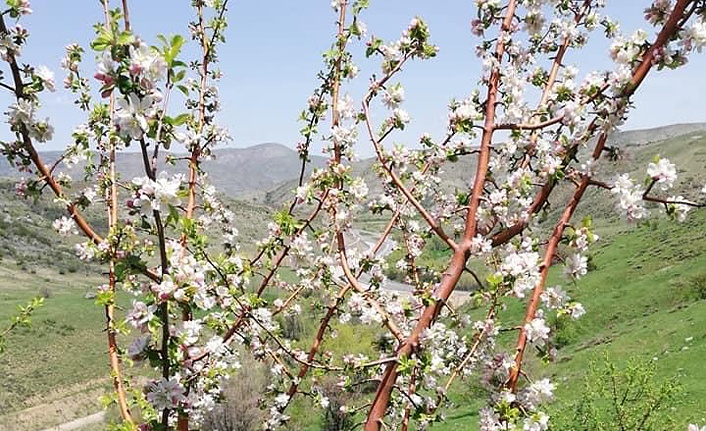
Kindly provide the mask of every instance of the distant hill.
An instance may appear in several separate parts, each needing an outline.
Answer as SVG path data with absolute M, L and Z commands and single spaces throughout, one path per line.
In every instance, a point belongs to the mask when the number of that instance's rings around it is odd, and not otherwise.
M 61 272 L 92 271 L 97 274 L 102 269 L 96 265 L 87 265 L 77 259 L 73 246 L 76 242 L 83 242 L 83 237 L 71 237 L 67 239 L 58 236 L 52 224 L 56 219 L 66 214 L 64 208 L 53 201 L 53 196 L 47 192 L 37 200 L 18 198 L 15 193 L 14 182 L 6 179 L 0 179 L 0 263 L 5 259 L 17 262 L 22 268 L 54 267 Z M 271 217 L 271 208 L 255 203 L 224 197 L 224 203 L 233 213 L 233 224 L 239 232 L 238 240 L 245 250 L 251 250 L 255 242 L 263 237 L 267 230 L 267 224 Z M 83 213 L 97 232 L 104 237 L 107 232 L 107 220 L 100 207 L 96 206 Z M 220 243 L 220 239 L 214 236 L 211 244 L 217 247 Z
M 678 177 L 673 189 L 664 192 L 656 188 L 651 195 L 667 198 L 672 195 L 682 195 L 688 200 L 703 201 L 703 195 L 700 191 L 706 183 L 706 124 L 698 125 L 678 125 L 655 129 L 623 132 L 614 137 L 609 144 L 621 148 L 621 158 L 614 162 L 603 160 L 599 165 L 596 178 L 612 183 L 619 174 L 628 173 L 638 184 L 647 177 L 646 168 L 656 155 L 668 159 L 677 166 Z M 610 192 L 593 187 L 588 190 L 584 199 L 578 207 L 576 218 L 589 214 L 598 219 L 603 219 L 609 222 L 618 218 L 615 208 L 615 198 Z M 571 190 L 565 184 L 551 200 L 558 205 L 552 211 L 561 211 L 560 203 L 565 202 Z M 660 210 L 660 206 L 656 204 L 647 204 L 648 208 Z
M 265 143 L 245 148 L 227 148 L 214 151 L 214 159 L 204 162 L 202 166 L 220 192 L 232 197 L 242 197 L 256 191 L 272 188 L 281 183 L 298 176 L 301 163 L 297 152 L 283 145 L 274 143 Z M 144 174 L 142 158 L 140 154 L 135 152 L 123 152 L 118 155 L 118 161 L 123 179 Z M 0 178 L 6 177 L 17 178 L 21 176 L 17 171 L 10 167 L 6 159 L 2 158 L 0 162 Z M 318 156 L 312 156 L 307 172 L 311 172 L 311 167 L 319 167 L 325 165 L 325 158 Z M 176 167 L 163 166 L 167 172 L 184 171 L 186 166 L 186 160 L 178 160 Z M 49 164 L 58 159 L 60 152 L 42 152 L 45 163 Z M 80 166 L 69 172 L 73 174 L 80 174 Z M 172 153 L 176 158 L 183 158 L 186 154 Z M 162 161 L 167 157 L 163 154 Z
M 706 148 L 706 123 L 693 123 L 689 124 L 678 124 L 644 130 L 617 131 L 610 136 L 608 145 L 620 148 L 624 157 L 616 163 L 603 162 L 599 171 L 603 178 L 609 179 L 617 174 L 627 172 L 635 175 L 640 171 L 644 172 L 649 161 L 658 154 L 671 159 L 681 168 L 689 172 L 691 182 L 700 177 L 705 177 L 706 156 L 700 148 Z M 442 189 L 449 191 L 456 189 L 467 190 L 470 186 L 475 170 L 475 155 L 460 157 L 456 163 L 446 163 L 442 168 L 442 172 L 438 175 L 441 180 Z M 256 193 L 252 198 L 266 205 L 278 207 L 289 201 L 297 184 L 296 180 L 290 179 L 268 190 Z M 370 157 L 353 165 L 353 174 L 364 177 L 370 189 L 369 196 L 377 195 L 380 190 L 373 167 L 377 160 Z M 608 194 L 602 208 L 613 203 L 606 200 L 612 197 Z M 558 202 L 562 199 L 552 199 Z M 681 178 L 682 183 L 687 180 Z M 692 186 L 697 187 L 695 182 Z
M 228 148 L 214 151 L 214 160 L 204 161 L 203 167 L 219 191 L 230 197 L 272 207 L 279 207 L 289 202 L 296 187 L 301 164 L 297 152 L 283 145 L 274 143 L 265 143 L 245 148 Z M 679 166 L 691 166 L 690 175 L 696 180 L 703 168 L 706 158 L 699 153 L 705 141 L 700 136 L 706 136 L 706 123 L 689 123 L 638 130 L 618 131 L 610 136 L 609 145 L 623 149 L 624 158 L 616 163 L 603 163 L 600 172 L 604 177 L 620 172 L 630 172 L 638 169 L 643 171 L 651 158 L 658 153 L 680 162 Z M 467 189 L 475 171 L 475 156 L 460 157 L 456 163 L 446 163 L 439 176 L 442 181 L 442 188 L 448 190 Z M 123 178 L 130 178 L 137 175 L 143 175 L 142 158 L 138 153 L 120 153 L 118 159 Z M 379 193 L 380 189 L 373 169 L 376 159 L 368 158 L 354 164 L 353 170 L 355 175 L 363 176 L 368 184 L 371 196 Z M 0 177 L 19 177 L 18 173 L 9 167 L 3 157 L 0 161 Z M 314 168 L 325 166 L 326 160 L 323 156 L 312 156 L 307 168 L 307 174 Z M 44 152 L 43 157 L 48 164 L 59 158 L 60 152 Z M 176 167 L 163 166 L 168 172 L 185 170 L 186 160 L 179 160 Z M 687 136 L 694 142 L 686 145 L 677 138 Z M 659 144 L 670 140 L 669 147 Z M 676 138 L 678 145 L 671 145 Z M 185 155 L 174 153 L 177 158 Z
M 301 167 L 301 161 L 297 152 L 281 144 L 267 143 L 240 149 L 224 149 L 215 152 L 215 160 L 205 162 L 203 166 L 212 181 L 220 191 L 232 197 L 241 197 L 245 194 L 250 192 L 269 189 L 284 181 L 298 177 Z M 307 165 L 307 173 L 311 172 L 313 167 L 324 167 L 326 158 L 319 156 L 311 156 L 311 163 Z
M 620 147 L 629 146 L 639 146 L 671 139 L 680 136 L 697 132 L 706 132 L 706 123 L 684 123 L 645 129 L 622 131 L 615 133 L 611 136 L 612 144 Z

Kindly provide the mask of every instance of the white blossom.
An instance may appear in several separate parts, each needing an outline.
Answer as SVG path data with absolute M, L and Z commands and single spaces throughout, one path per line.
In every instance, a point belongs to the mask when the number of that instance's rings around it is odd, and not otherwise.
M 115 115 L 115 120 L 121 135 L 137 140 L 141 139 L 148 130 L 148 124 L 147 120 L 155 114 L 156 104 L 161 100 L 161 96 L 157 93 L 151 93 L 141 97 L 134 93 L 129 93 L 126 97 L 122 97 L 117 99 L 118 108 Z
M 543 318 L 535 318 L 524 326 L 528 340 L 535 343 L 541 344 L 548 339 L 550 331 Z
M 692 208 L 690 204 L 693 204 L 693 202 L 686 200 L 683 196 L 679 195 L 680 196 L 670 196 L 667 201 L 674 202 L 669 204 L 668 203 L 668 207 L 676 217 L 677 221 L 684 222 L 688 213 Z
M 180 384 L 178 376 L 174 376 L 169 379 L 163 378 L 156 382 L 149 384 L 146 389 L 147 399 L 157 410 L 171 409 L 179 406 L 179 404 L 186 399 L 185 394 L 185 388 Z
M 134 339 L 132 343 L 129 346 L 127 352 L 128 356 L 133 360 L 137 360 L 141 359 L 143 353 L 150 344 L 151 342 L 151 335 L 147 334 L 149 335 L 140 336 Z
M 34 72 L 37 77 L 41 80 L 45 88 L 50 91 L 54 92 L 55 88 L 54 73 L 49 69 L 45 66 L 39 66 Z
M 71 234 L 77 234 L 78 232 L 77 225 L 73 219 L 65 216 L 63 216 L 60 218 L 55 220 L 52 224 L 53 228 L 58 231 L 61 236 L 67 236 Z
M 587 273 L 587 265 L 588 261 L 586 256 L 576 253 L 567 258 L 566 261 L 565 273 L 570 276 L 574 278 L 579 279 Z
M 130 73 L 134 75 L 140 75 L 144 77 L 146 81 L 145 83 L 147 88 L 153 88 L 156 82 L 163 79 L 166 75 L 167 65 L 161 55 L 154 49 L 141 42 L 138 46 L 130 46 L 129 50 L 131 62 L 130 69 Z
M 661 186 L 662 190 L 666 190 L 673 187 L 674 182 L 677 178 L 677 174 L 675 165 L 665 158 L 660 158 L 657 163 L 649 163 L 647 170 L 647 174 Z

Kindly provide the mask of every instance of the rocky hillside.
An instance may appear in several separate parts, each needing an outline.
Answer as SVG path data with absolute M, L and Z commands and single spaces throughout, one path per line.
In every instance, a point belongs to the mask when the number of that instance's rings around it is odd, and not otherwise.
M 650 129 L 625 131 L 619 131 L 610 136 L 609 145 L 620 148 L 623 156 L 618 162 L 603 162 L 599 171 L 600 178 L 610 181 L 619 173 L 627 172 L 642 177 L 647 165 L 656 154 L 671 159 L 688 176 L 680 175 L 680 184 L 688 186 L 690 190 L 695 190 L 699 183 L 703 186 L 706 175 L 704 168 L 706 164 L 706 123 L 695 123 L 691 124 L 679 124 Z M 442 188 L 449 190 L 459 189 L 464 190 L 469 189 L 475 170 L 475 156 L 466 156 L 453 163 L 447 163 L 439 175 L 442 181 Z M 269 206 L 280 206 L 289 201 L 298 183 L 294 180 L 288 180 L 271 189 L 254 194 L 254 199 Z M 364 176 L 370 189 L 369 195 L 375 195 L 380 191 L 373 169 L 376 159 L 367 159 L 354 164 L 354 174 Z M 604 197 L 588 199 L 591 201 L 599 199 L 598 203 L 603 209 L 612 204 L 609 193 L 601 193 Z M 599 195 L 592 191 L 591 195 Z
M 293 150 L 281 144 L 266 143 L 245 148 L 229 148 L 215 151 L 213 160 L 203 162 L 203 167 L 209 174 L 211 180 L 222 193 L 232 197 L 242 197 L 257 191 L 266 190 L 276 186 L 299 175 L 301 164 L 298 154 Z M 144 174 L 142 156 L 138 153 L 132 152 L 118 154 L 118 162 L 120 171 L 123 178 L 130 178 Z M 0 162 L 0 178 L 6 177 L 17 178 L 21 176 L 17 171 L 10 167 L 6 159 L 2 158 Z M 183 154 L 171 154 L 179 159 L 175 167 L 164 165 L 167 172 L 184 172 L 186 165 Z M 60 157 L 60 152 L 43 152 L 42 156 L 46 164 L 52 163 Z M 326 161 L 323 157 L 313 156 L 309 168 L 323 166 Z M 78 166 L 68 173 L 80 175 L 82 167 Z

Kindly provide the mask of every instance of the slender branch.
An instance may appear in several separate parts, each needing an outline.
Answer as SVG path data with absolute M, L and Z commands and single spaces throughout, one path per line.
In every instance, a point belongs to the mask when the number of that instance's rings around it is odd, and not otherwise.
M 207 83 L 209 60 L 208 54 L 209 49 L 206 37 L 206 33 L 203 6 L 203 2 L 197 2 L 198 23 L 202 40 L 202 60 L 200 74 L 198 116 L 198 133 L 201 134 L 205 124 L 205 96 Z M 199 165 L 201 148 L 200 143 L 192 143 L 191 154 L 189 161 L 188 192 L 188 200 L 185 218 L 192 219 L 196 200 L 195 196 L 197 176 Z M 181 242 L 186 240 L 185 236 Z
M 159 305 L 159 316 L 161 323 L 161 341 L 160 352 L 162 364 L 161 365 L 161 373 L 163 378 L 168 380 L 171 376 L 171 370 L 169 354 L 169 344 L 171 336 L 169 330 L 169 302 L 165 301 Z M 152 211 L 157 233 L 157 241 L 160 259 L 160 267 L 162 276 L 169 274 L 169 262 L 166 251 L 166 236 L 160 211 L 157 208 Z M 146 142 L 143 137 L 139 140 L 143 161 L 143 167 L 148 177 L 154 181 L 155 177 L 152 171 Z M 168 425 L 169 415 L 170 409 L 166 408 L 162 411 L 162 423 L 166 428 Z
M 122 377 L 116 335 L 114 310 L 115 304 L 115 299 L 105 305 L 106 330 L 109 347 L 109 357 L 114 386 L 117 396 L 120 413 L 123 420 L 129 424 L 133 424 L 132 416 L 127 403 L 127 396 Z M 106 196 L 108 227 L 110 233 L 114 232 L 118 224 L 118 195 L 116 165 L 116 147 L 115 136 L 113 135 L 114 127 L 113 119 L 115 110 L 115 94 L 111 91 L 109 104 L 110 120 L 108 135 L 109 157 L 109 169 L 108 176 L 110 184 L 106 189 Z M 117 282 L 116 269 L 116 252 L 111 246 L 108 277 L 109 281 L 108 285 L 113 298 L 116 298 L 116 286 Z M 110 29 L 111 21 L 107 0 L 103 4 L 103 9 L 106 29 Z M 126 13 L 124 16 L 126 28 L 130 26 Z M 127 0 L 124 0 L 123 8 L 127 11 Z
M 660 203 L 666 205 L 682 205 L 697 208 L 702 208 L 706 207 L 706 203 L 698 203 L 690 201 L 684 200 L 674 200 L 661 198 L 650 196 L 643 196 L 643 200 L 651 202 Z
M 418 370 L 417 368 L 414 368 L 410 377 L 410 381 L 408 387 L 408 391 L 407 398 L 410 400 L 406 407 L 401 427 L 401 431 L 408 431 L 409 427 L 410 416 L 412 407 L 419 408 L 413 401 L 411 397 L 415 394 L 416 390 L 416 382 Z
M 683 205 L 692 207 L 699 208 L 706 206 L 706 204 L 702 204 L 685 200 L 678 200 L 666 199 L 650 196 L 650 193 L 654 187 L 658 180 L 653 179 L 643 193 L 641 198 L 645 201 L 660 203 L 666 206 L 670 204 L 677 205 Z M 613 187 L 607 187 L 610 189 Z
M 486 122 L 482 138 L 475 179 L 470 200 L 466 221 L 466 225 L 462 243 L 454 250 L 448 270 L 442 278 L 434 293 L 435 303 L 426 307 L 412 332 L 405 341 L 398 347 L 397 352 L 398 357 L 408 357 L 418 346 L 418 340 L 422 332 L 428 328 L 437 317 L 443 303 L 449 298 L 459 279 L 470 253 L 471 239 L 476 235 L 476 214 L 479 206 L 488 167 L 493 130 L 497 92 L 500 75 L 499 66 L 496 66 L 491 74 L 486 105 Z M 390 401 L 390 397 L 397 378 L 397 364 L 388 364 L 384 372 L 366 421 L 365 431 L 379 431 L 382 425 L 382 421 Z M 516 5 L 514 0 L 509 1 L 501 30 L 505 33 L 509 32 Z M 500 61 L 504 52 L 504 44 L 499 41 L 496 48 L 496 58 Z
M 122 6 L 123 18 L 125 30 L 129 32 L 131 30 L 130 19 L 130 15 L 128 5 L 128 0 L 122 0 Z M 106 7 L 109 1 L 105 1 Z
M 519 376 L 521 372 L 523 356 L 528 341 L 525 326 L 534 319 L 553 258 L 557 247 L 562 238 L 565 227 L 569 225 L 570 220 L 590 183 L 590 176 L 583 175 L 580 185 L 576 190 L 555 227 L 545 252 L 543 263 L 540 273 L 540 280 L 534 288 L 532 297 L 527 306 L 523 326 L 520 330 L 517 343 L 514 364 L 510 371 L 505 387 L 517 393 Z M 630 84 L 621 95 L 622 99 L 627 100 L 631 97 L 643 81 L 654 64 L 655 55 L 671 38 L 678 29 L 680 20 L 684 18 L 686 6 L 689 4 L 690 0 L 678 0 L 672 12 L 652 45 L 644 54 L 642 60 L 633 72 Z M 605 146 L 607 138 L 607 131 L 603 131 L 599 137 L 592 156 L 595 161 L 599 158 Z
M 15 88 L 2 82 L 0 82 L 0 87 L 4 88 L 8 90 L 13 93 L 15 93 Z
M 404 185 L 399 177 L 390 166 L 386 163 L 381 144 L 381 139 L 376 138 L 373 130 L 369 107 L 370 102 L 379 88 L 383 87 L 386 82 L 396 73 L 401 70 L 401 68 L 411 57 L 411 53 L 403 57 L 394 68 L 387 73 L 383 78 L 371 85 L 367 93 L 363 99 L 362 108 L 364 116 L 364 121 L 369 138 L 375 150 L 379 161 L 394 183 L 397 189 L 403 194 L 405 198 L 417 211 L 436 234 L 455 251 L 457 244 L 445 233 L 441 227 L 428 212 L 423 206 Z M 393 130 L 389 129 L 386 134 Z
M 378 301 L 376 301 L 368 295 L 365 295 L 365 298 L 381 317 L 383 322 L 395 338 L 400 341 L 404 338 L 400 329 L 383 308 Z M 346 278 L 356 291 L 362 294 L 366 293 L 366 291 L 360 284 L 355 275 L 353 275 L 348 264 L 348 260 L 344 248 L 344 250 L 339 250 L 339 259 Z

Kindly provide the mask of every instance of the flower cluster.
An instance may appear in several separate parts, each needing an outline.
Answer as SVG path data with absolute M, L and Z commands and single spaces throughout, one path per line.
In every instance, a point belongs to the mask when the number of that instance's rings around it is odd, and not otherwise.
M 624 215 L 626 215 L 628 220 L 638 220 L 644 218 L 650 214 L 644 206 L 643 199 L 644 191 L 640 186 L 633 183 L 628 174 L 622 174 L 616 181 L 610 192 L 618 196 L 618 207 Z
M 660 186 L 664 190 L 672 188 L 677 177 L 676 167 L 667 159 L 661 158 L 663 159 L 658 159 L 656 163 L 651 163 L 648 165 L 647 172 L 648 176 Z
M 181 186 L 184 180 L 182 175 L 178 174 L 170 178 L 163 171 L 155 181 L 147 177 L 142 177 L 134 178 L 132 182 L 135 192 L 133 197 L 127 201 L 127 207 L 144 215 L 149 215 L 154 211 L 160 211 L 161 205 L 174 206 L 178 206 L 180 202 L 179 194 Z

